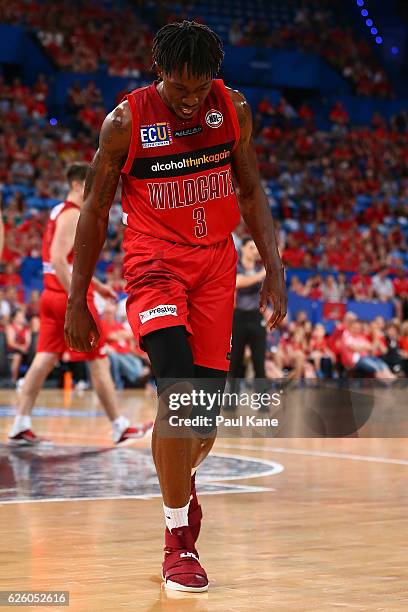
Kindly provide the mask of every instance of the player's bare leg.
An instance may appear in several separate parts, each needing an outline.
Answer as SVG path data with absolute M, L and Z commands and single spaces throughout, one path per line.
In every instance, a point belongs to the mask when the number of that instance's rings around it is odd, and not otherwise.
M 189 393 L 196 386 L 204 386 L 207 391 L 218 392 L 224 388 L 226 373 L 206 368 L 201 368 L 193 364 L 193 358 L 184 326 L 154 331 L 145 337 L 145 343 L 158 383 L 159 405 L 152 438 L 152 452 L 162 492 L 166 526 L 165 539 L 165 557 L 163 565 L 163 577 L 167 588 L 185 591 L 205 591 L 208 587 L 208 580 L 205 572 L 199 562 L 196 544 L 200 529 L 202 515 L 195 491 L 195 469 L 209 453 L 215 441 L 215 428 L 210 428 L 208 432 L 194 431 L 189 427 L 170 425 L 170 415 L 177 415 L 178 419 L 191 416 L 191 406 L 180 407 L 177 411 L 170 410 L 171 394 Z M 205 406 L 200 406 L 201 411 L 205 411 Z
M 29 445 L 36 444 L 42 440 L 31 431 L 31 414 L 34 404 L 41 389 L 47 377 L 55 366 L 59 358 L 59 354 L 53 353 L 42 352 L 36 354 L 24 378 L 23 384 L 20 393 L 18 397 L 17 412 L 14 422 L 9 434 L 9 443 L 21 445 L 25 444 Z
M 22 355 L 17 352 L 12 355 L 12 357 L 10 366 L 11 372 L 11 376 L 13 383 L 16 383 L 19 375 L 19 372 L 22 361 Z
M 105 410 L 107 416 L 111 422 L 118 418 L 119 414 L 119 407 L 114 385 L 110 372 L 109 360 L 106 358 L 101 358 L 89 362 L 90 375 L 93 388 Z
M 89 361 L 90 375 L 93 388 L 106 413 L 112 425 L 112 436 L 115 444 L 123 444 L 135 439 L 139 439 L 144 436 L 151 427 L 151 422 L 140 426 L 130 426 L 129 420 L 124 416 L 120 414 L 119 404 L 113 380 L 111 374 L 109 361 L 106 357 Z

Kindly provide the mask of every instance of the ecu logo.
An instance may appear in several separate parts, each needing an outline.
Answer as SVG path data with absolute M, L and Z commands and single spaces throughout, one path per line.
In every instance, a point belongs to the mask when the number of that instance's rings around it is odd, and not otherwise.
M 170 126 L 168 122 L 159 122 L 154 124 L 142 126 L 140 127 L 140 131 L 142 147 L 145 148 L 157 147 L 170 145 L 172 143 L 172 139 Z

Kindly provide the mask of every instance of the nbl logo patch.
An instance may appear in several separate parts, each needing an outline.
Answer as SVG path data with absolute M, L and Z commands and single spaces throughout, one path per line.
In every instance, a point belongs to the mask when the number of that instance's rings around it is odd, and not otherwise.
M 223 123 L 223 114 L 219 111 L 214 109 L 210 109 L 206 114 L 205 119 L 207 125 L 212 128 L 216 128 L 220 127 Z
M 140 131 L 142 147 L 145 148 L 157 147 L 170 145 L 172 142 L 172 138 L 170 126 L 168 122 L 160 122 L 153 124 L 149 125 L 141 126 Z

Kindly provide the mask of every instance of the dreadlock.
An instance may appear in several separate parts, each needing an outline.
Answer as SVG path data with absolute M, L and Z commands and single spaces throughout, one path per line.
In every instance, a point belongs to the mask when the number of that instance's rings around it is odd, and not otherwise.
M 181 74 L 186 64 L 188 76 L 200 77 L 205 76 L 215 76 L 219 71 L 224 55 L 222 42 L 219 36 L 207 26 L 193 21 L 184 20 L 183 22 L 169 24 L 161 28 L 156 35 L 153 42 L 152 53 L 154 67 L 160 66 L 167 74 L 177 73 Z

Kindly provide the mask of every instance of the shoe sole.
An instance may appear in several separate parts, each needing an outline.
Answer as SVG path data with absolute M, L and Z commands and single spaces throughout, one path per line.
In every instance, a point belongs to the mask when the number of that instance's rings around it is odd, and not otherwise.
M 34 442 L 22 439 L 16 439 L 18 440 L 10 439 L 9 438 L 8 443 L 11 446 L 37 446 L 41 444 L 41 442 L 39 441 Z
M 204 592 L 208 591 L 208 584 L 203 587 L 191 587 L 185 586 L 170 580 L 166 581 L 163 575 L 162 574 L 162 578 L 164 582 L 165 587 L 167 590 L 171 590 L 185 592 Z
M 51 447 L 55 445 L 51 440 L 41 439 L 35 441 L 31 441 L 22 439 L 18 439 L 8 438 L 8 445 L 11 446 L 19 447 L 23 446 L 28 447 Z
M 115 442 L 114 445 L 117 447 L 121 447 L 130 445 L 147 437 L 151 434 L 152 430 L 153 430 L 154 424 L 153 424 L 143 432 L 140 435 L 127 438 L 122 441 Z

